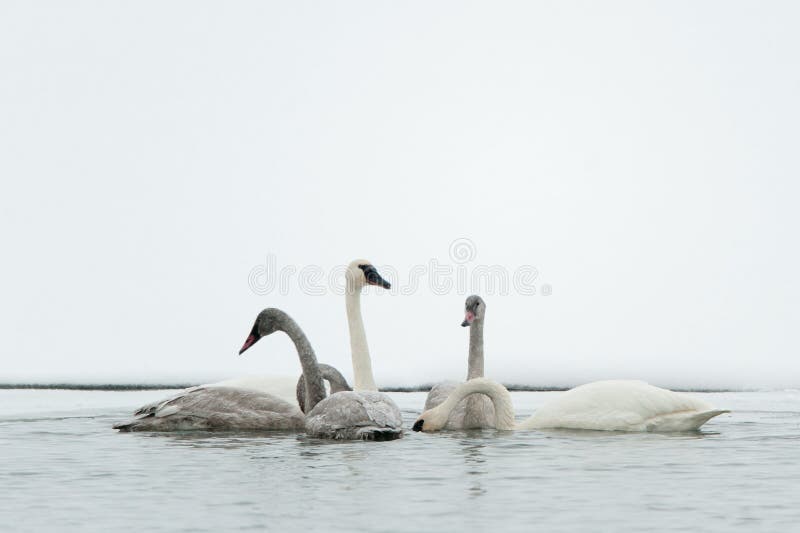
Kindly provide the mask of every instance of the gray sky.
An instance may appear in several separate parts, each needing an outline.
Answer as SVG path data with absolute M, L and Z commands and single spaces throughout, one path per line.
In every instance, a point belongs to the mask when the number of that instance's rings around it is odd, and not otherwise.
M 465 377 L 468 332 L 460 327 L 465 291 L 437 289 L 423 278 L 416 290 L 403 290 L 415 265 L 441 264 L 473 271 L 481 265 L 537 268 L 536 295 L 480 290 L 488 304 L 486 325 L 487 375 L 504 381 L 569 385 L 609 377 L 643 378 L 666 386 L 800 387 L 798 201 L 800 7 L 794 2 L 217 2 L 7 2 L 0 3 L 0 234 L 2 241 L 0 381 L 67 379 L 75 381 L 201 380 L 257 373 L 296 374 L 300 368 L 288 338 L 273 335 L 239 358 L 236 354 L 259 310 L 270 305 L 289 311 L 307 332 L 320 358 L 352 376 L 343 297 L 328 289 L 315 296 L 294 277 L 285 290 L 253 291 L 248 276 L 272 257 L 277 268 L 317 266 L 325 276 L 353 258 L 370 258 L 397 287 L 393 294 L 365 294 L 364 313 L 377 381 L 385 386 Z M 451 256 L 452 241 L 470 239 L 470 261 L 458 265 Z

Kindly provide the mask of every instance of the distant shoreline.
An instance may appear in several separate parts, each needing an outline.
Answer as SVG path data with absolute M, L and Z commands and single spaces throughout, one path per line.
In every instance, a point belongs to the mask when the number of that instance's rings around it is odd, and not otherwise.
M 0 383 L 0 390 L 19 389 L 60 390 L 95 391 L 115 391 L 119 392 L 176 389 L 188 388 L 197 385 L 189 383 L 135 384 L 86 384 L 64 383 Z M 545 386 L 510 384 L 504 384 L 509 391 L 520 392 L 558 392 L 568 390 L 572 387 L 556 386 Z M 384 387 L 379 390 L 383 392 L 428 392 L 433 385 L 425 384 L 426 385 L 408 386 Z M 693 389 L 671 388 L 671 390 L 682 392 L 697 392 L 708 393 L 731 392 L 754 392 L 754 390 L 744 390 L 720 388 L 707 388 Z

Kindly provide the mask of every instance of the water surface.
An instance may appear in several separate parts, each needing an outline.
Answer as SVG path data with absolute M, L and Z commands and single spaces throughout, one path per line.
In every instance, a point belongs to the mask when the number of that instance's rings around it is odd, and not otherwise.
M 800 521 L 800 391 L 701 394 L 712 404 L 735 411 L 710 421 L 701 433 L 663 435 L 565 431 L 502 432 L 493 430 L 422 434 L 408 431 L 403 439 L 387 443 L 323 441 L 296 434 L 245 433 L 119 434 L 109 428 L 141 404 L 168 395 L 173 391 L 108 392 L 104 391 L 0 390 L 0 529 L 11 531 L 111 531 L 120 529 L 150 531 L 322 531 L 331 529 L 369 531 L 488 531 L 501 525 L 504 531 L 795 531 Z M 559 393 L 512 392 L 518 415 L 526 415 Z M 424 393 L 392 393 L 410 427 L 424 402 Z

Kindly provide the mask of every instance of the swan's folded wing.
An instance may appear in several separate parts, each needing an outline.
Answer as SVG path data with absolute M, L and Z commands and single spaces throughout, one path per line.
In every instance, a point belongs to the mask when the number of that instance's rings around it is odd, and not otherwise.
M 525 428 L 554 428 L 633 431 L 651 431 L 660 424 L 653 425 L 652 421 L 680 413 L 679 417 L 692 414 L 713 411 L 713 406 L 691 395 L 658 388 L 641 381 L 613 380 L 596 382 L 574 388 L 539 408 L 532 417 L 520 425 Z
M 163 405 L 186 395 L 202 389 L 219 388 L 226 388 L 245 389 L 257 392 L 269 394 L 290 403 L 294 402 L 294 382 L 292 378 L 277 376 L 255 375 L 229 379 L 223 381 L 190 387 L 179 392 L 172 396 L 145 405 L 134 412 L 134 417 L 144 416 L 153 414 Z
M 212 430 L 238 429 L 255 430 L 296 429 L 303 427 L 303 415 L 297 407 L 271 395 L 250 390 L 227 387 L 196 387 L 158 403 L 155 407 L 151 405 L 141 409 L 142 414 L 132 421 L 114 426 L 117 429 L 128 431 L 140 430 L 149 431 L 166 431 L 199 429 Z
M 134 412 L 134 417 L 139 417 L 152 415 L 164 404 L 174 400 L 203 387 L 201 386 L 194 386 L 186 389 L 166 399 L 162 399 L 145 405 Z
M 695 411 L 671 413 L 667 415 L 659 416 L 651 419 L 646 422 L 646 431 L 653 432 L 668 432 L 691 431 L 697 430 L 710 419 L 722 414 L 731 412 L 728 410 L 710 410 L 706 411 Z
M 377 426 L 396 429 L 402 428 L 402 416 L 398 407 L 386 394 L 378 392 L 362 392 L 360 395 L 369 419 Z
M 395 403 L 385 394 L 377 392 L 345 392 L 335 393 L 316 405 L 306 417 L 306 429 L 309 434 L 316 437 L 339 439 L 359 439 L 370 433 L 384 433 L 382 440 L 393 438 L 402 434 L 402 416 Z M 392 436 L 385 435 L 388 431 Z

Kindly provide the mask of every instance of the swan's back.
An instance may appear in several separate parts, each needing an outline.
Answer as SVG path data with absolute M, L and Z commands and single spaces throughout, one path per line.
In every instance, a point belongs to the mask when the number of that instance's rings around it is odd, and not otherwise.
M 688 394 L 675 392 L 650 385 L 642 381 L 624 380 L 611 380 L 589 383 L 572 389 L 537 410 L 534 415 L 519 426 L 526 428 L 552 428 L 627 431 L 681 431 L 696 430 L 709 419 L 726 411 L 715 410 L 711 405 Z
M 293 404 L 295 400 L 295 378 L 288 376 L 260 375 L 247 376 L 234 378 L 202 386 L 207 387 L 225 387 L 245 389 L 269 394 L 289 403 Z
M 386 394 L 372 391 L 345 391 L 333 394 L 318 403 L 306 416 L 306 430 L 308 434 L 315 437 L 346 440 L 392 440 L 402 437 L 402 417 L 398 407 Z
M 172 431 L 195 430 L 294 430 L 304 428 L 304 416 L 298 407 L 272 395 L 251 390 L 227 387 L 201 387 L 192 388 L 159 403 L 146 406 L 136 412 L 136 418 L 128 422 L 115 425 L 114 428 L 123 431 Z

